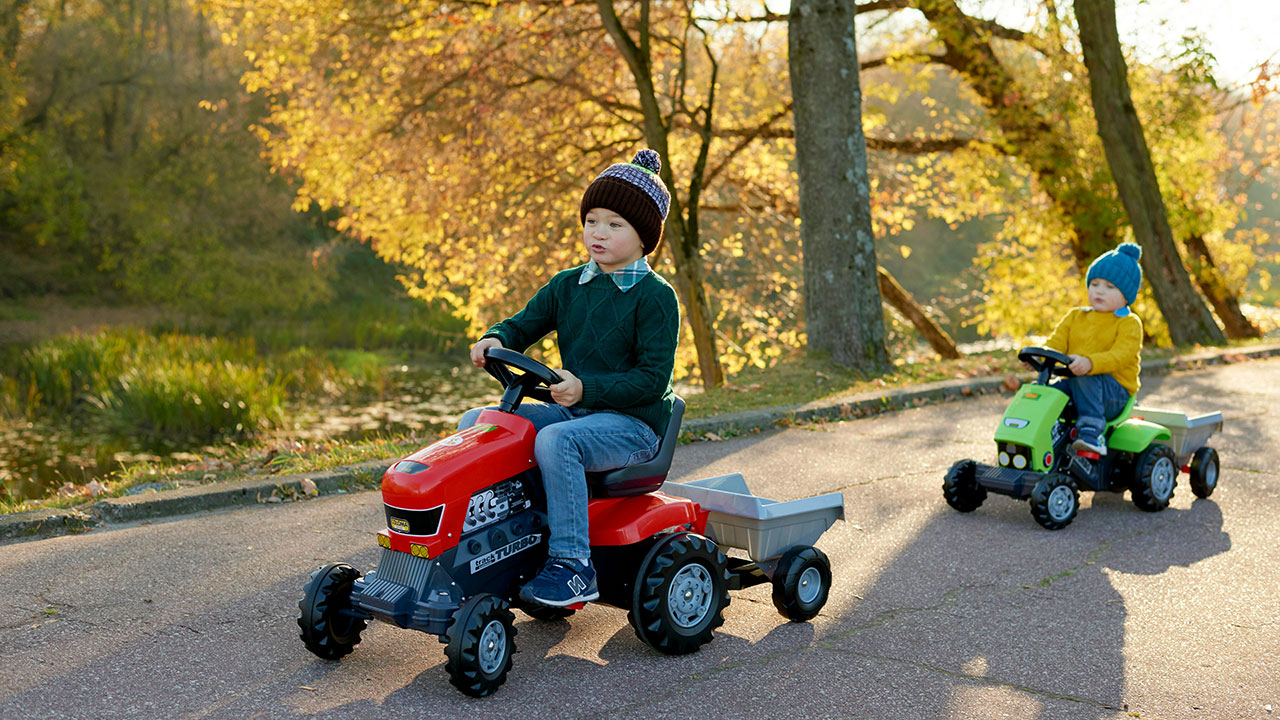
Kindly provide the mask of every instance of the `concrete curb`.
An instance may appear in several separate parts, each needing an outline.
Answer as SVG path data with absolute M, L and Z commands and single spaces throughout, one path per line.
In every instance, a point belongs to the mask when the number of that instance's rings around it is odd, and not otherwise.
M 80 532 L 105 524 L 129 522 L 239 506 L 279 503 L 308 496 L 340 493 L 372 487 L 395 459 L 364 462 L 317 472 L 283 476 L 252 477 L 231 482 L 154 491 L 97 501 L 85 511 L 78 509 L 41 509 L 0 516 L 0 543 Z M 1001 390 L 1005 382 L 1005 376 L 988 376 L 968 379 L 943 381 L 794 405 L 741 412 L 685 421 L 682 438 L 713 439 L 797 423 L 858 418 L 900 409 L 938 403 Z M 1212 350 L 1142 363 L 1143 373 L 1155 374 L 1280 356 L 1280 344 L 1238 349 Z
M 174 516 L 238 506 L 279 503 L 312 495 L 329 495 L 373 487 L 394 460 L 379 460 L 337 467 L 330 470 L 283 476 L 252 477 L 236 481 L 155 491 L 104 499 L 93 504 L 85 511 L 77 509 L 41 509 L 0 516 L 0 543 L 85 531 L 99 525 Z

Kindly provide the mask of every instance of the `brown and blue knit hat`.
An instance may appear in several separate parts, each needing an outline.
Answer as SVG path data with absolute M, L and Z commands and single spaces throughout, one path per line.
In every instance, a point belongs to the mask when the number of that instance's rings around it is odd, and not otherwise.
M 670 194 L 659 175 L 662 160 L 656 151 L 647 148 L 638 152 L 630 163 L 614 164 L 601 173 L 589 186 L 584 194 L 580 207 L 580 221 L 585 223 L 586 214 L 593 208 L 603 208 L 618 213 L 636 229 L 646 255 L 652 253 L 661 242 L 664 222 L 670 205 Z

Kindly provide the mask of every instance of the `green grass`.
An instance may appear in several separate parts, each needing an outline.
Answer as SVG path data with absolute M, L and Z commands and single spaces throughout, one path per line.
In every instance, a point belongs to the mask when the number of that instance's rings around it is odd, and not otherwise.
M 381 359 L 371 353 L 340 353 L 334 361 L 305 348 L 260 356 L 252 340 L 232 340 L 177 334 L 152 335 L 136 330 L 106 330 L 90 335 L 75 334 L 48 339 L 0 358 L 3 378 L 0 382 L 0 411 L 35 418 L 65 418 L 82 421 L 92 420 L 115 432 L 165 443 L 207 442 L 222 438 L 244 438 L 282 421 L 287 399 L 324 393 L 335 394 L 353 384 L 370 381 L 380 373 Z

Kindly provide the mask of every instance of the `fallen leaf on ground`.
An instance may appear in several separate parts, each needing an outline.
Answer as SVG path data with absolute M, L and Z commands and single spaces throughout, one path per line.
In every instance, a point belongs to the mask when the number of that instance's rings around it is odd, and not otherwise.
M 310 496 L 318 494 L 318 489 L 315 483 L 311 479 L 303 478 L 300 482 L 301 488 L 304 494 Z

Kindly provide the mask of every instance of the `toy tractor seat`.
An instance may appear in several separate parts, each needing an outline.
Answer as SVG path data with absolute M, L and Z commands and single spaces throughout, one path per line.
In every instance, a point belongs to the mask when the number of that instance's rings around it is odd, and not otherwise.
M 1109 435 L 1112 430 L 1117 426 L 1129 419 L 1135 405 L 1136 399 L 1136 393 L 1131 395 L 1129 399 L 1121 413 L 1111 420 L 1107 422 L 1104 432 Z
M 655 491 L 665 482 L 678 440 L 685 403 L 677 394 L 674 399 L 671 417 L 660 441 L 659 449 L 653 459 L 643 463 L 605 472 L 590 472 L 586 474 L 589 493 L 592 497 L 603 498 L 627 497 Z

